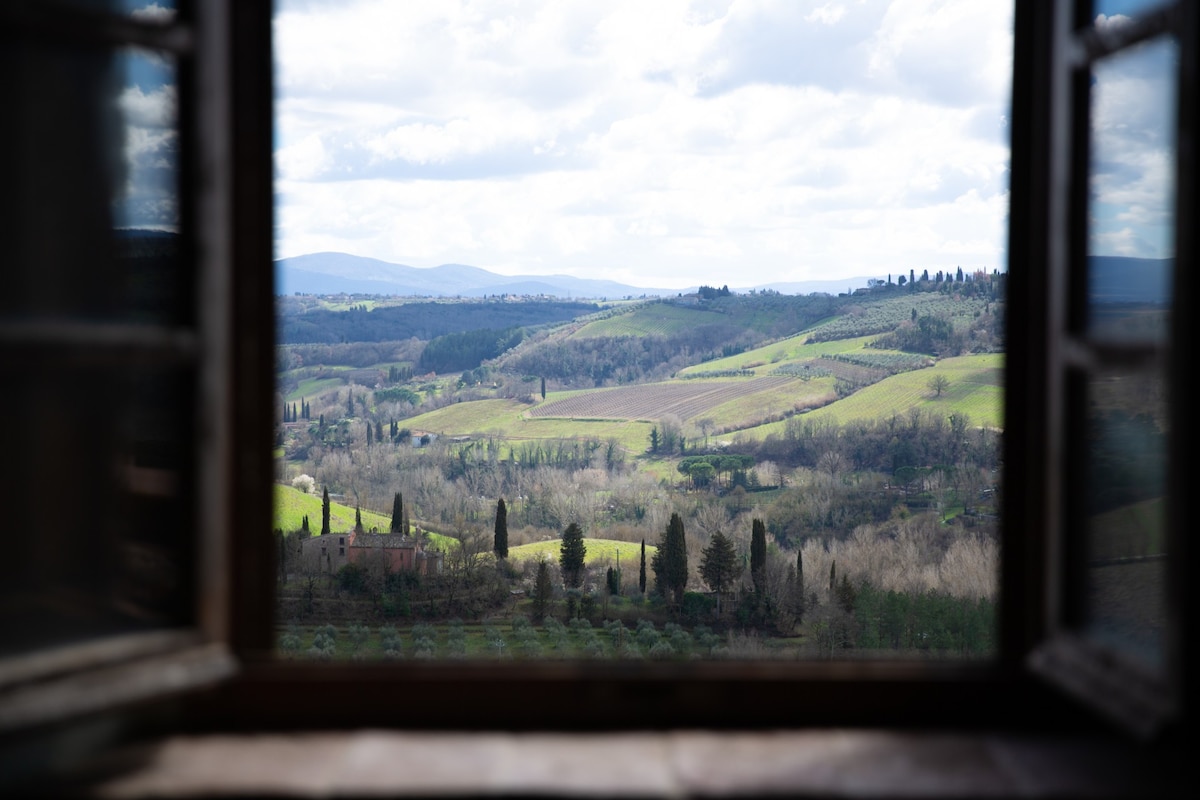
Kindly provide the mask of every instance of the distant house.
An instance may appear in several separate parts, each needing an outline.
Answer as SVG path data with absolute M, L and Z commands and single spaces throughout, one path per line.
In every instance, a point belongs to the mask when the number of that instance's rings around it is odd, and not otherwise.
M 304 556 L 318 555 L 323 572 L 335 573 L 347 564 L 361 565 L 370 560 L 373 554 L 379 554 L 386 558 L 392 572 L 413 571 L 424 576 L 441 573 L 444 556 L 440 553 L 426 551 L 417 539 L 399 534 L 351 533 L 333 533 L 311 537 L 301 542 Z

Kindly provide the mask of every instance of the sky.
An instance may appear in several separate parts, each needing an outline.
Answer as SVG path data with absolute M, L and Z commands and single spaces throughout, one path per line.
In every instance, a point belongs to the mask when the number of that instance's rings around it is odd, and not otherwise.
M 454 0 L 277 0 L 274 37 L 276 73 L 276 257 L 335 250 L 420 267 L 462 262 L 504 274 L 570 274 L 659 288 L 872 277 L 938 270 L 1005 268 L 1012 3 L 1004 0 Z M 1096 253 L 1161 257 L 1170 253 L 1170 84 L 1162 78 L 1178 54 L 1160 44 L 1104 63 L 1094 71 L 1090 249 Z M 169 228 L 178 223 L 172 194 L 177 141 L 172 64 L 136 51 L 123 57 L 128 179 L 116 214 L 121 225 Z M 1096 25 L 1122 25 L 1149 0 L 1099 0 Z M 142 19 L 170 20 L 170 3 L 116 0 Z
M 464 263 L 507 274 L 562 273 L 670 288 L 706 283 L 732 286 L 942 269 L 1003 267 L 1007 189 L 1007 110 L 1010 78 L 1011 10 L 1008 2 L 725 0 L 608 0 L 600 2 L 280 0 L 276 15 L 278 258 L 331 249 L 416 266 Z

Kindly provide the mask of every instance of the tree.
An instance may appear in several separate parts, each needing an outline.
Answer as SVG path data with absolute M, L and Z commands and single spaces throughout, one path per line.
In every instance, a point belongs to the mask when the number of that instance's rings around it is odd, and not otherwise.
M 650 453 L 657 453 L 660 445 L 660 439 L 657 427 L 653 427 L 649 435 L 650 441 Z
M 701 576 L 717 595 L 717 617 L 721 612 L 721 598 L 740 575 L 741 571 L 733 541 L 718 530 L 712 536 L 709 543 L 702 551 L 700 569 Z
M 505 501 L 501 498 L 497 503 L 494 528 L 494 551 L 497 557 L 503 559 L 507 558 L 508 551 L 507 513 Z
M 620 593 L 620 583 L 619 574 L 615 568 L 609 567 L 606 573 L 606 586 L 610 595 L 616 595 Z
M 323 489 L 322 510 L 322 520 L 321 535 L 325 535 L 330 533 L 330 500 L 327 486 Z
M 668 592 L 676 605 L 681 603 L 686 586 L 688 574 L 687 554 L 684 525 L 678 513 L 673 513 L 651 562 L 651 566 L 655 573 L 657 591 L 666 596 Z
M 355 516 L 355 530 L 358 534 L 363 532 L 363 525 L 362 521 L 360 508 L 356 505 Z
M 553 591 L 548 564 L 544 556 L 539 558 L 532 602 L 532 609 L 535 620 L 540 622 L 545 616 Z
M 408 531 L 403 527 L 404 521 L 404 508 L 402 495 L 399 491 L 394 494 L 392 514 L 389 531 L 392 533 L 400 533 L 407 535 Z
M 930 378 L 927 383 L 927 387 L 934 392 L 936 397 L 940 397 L 947 388 L 949 384 L 948 378 L 944 375 L 939 374 Z
M 750 561 L 751 577 L 754 582 L 756 591 L 762 592 L 764 587 L 764 580 L 763 571 L 766 565 L 767 557 L 766 528 L 762 520 L 755 518 L 752 523 L 752 533 L 750 549 Z
M 647 580 L 647 570 L 645 542 L 644 537 L 641 542 L 639 581 L 640 592 L 644 595 L 646 590 Z
M 575 523 L 570 523 L 563 534 L 560 547 L 560 565 L 563 575 L 564 584 L 569 587 L 576 588 L 580 586 L 582 582 L 586 550 L 582 529 Z
M 795 568 L 795 581 L 793 587 L 793 606 L 792 610 L 796 618 L 796 622 L 802 622 L 805 608 L 805 589 L 803 563 L 803 543 L 797 549 L 797 558 Z
M 547 392 L 546 387 L 546 383 L 545 376 L 541 378 L 540 390 L 541 398 L 545 401 Z

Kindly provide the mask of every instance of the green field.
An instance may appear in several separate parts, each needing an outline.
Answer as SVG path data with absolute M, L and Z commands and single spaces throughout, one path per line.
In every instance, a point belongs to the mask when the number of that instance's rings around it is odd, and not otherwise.
M 894 414 L 904 416 L 913 408 L 948 416 L 955 413 L 969 415 L 971 425 L 996 428 L 1003 427 L 1003 354 L 987 354 L 943 359 L 933 367 L 890 376 L 828 406 L 809 412 L 808 417 L 814 419 L 830 419 L 842 424 L 861 419 L 884 419 Z M 746 430 L 741 433 L 750 438 L 761 438 L 771 433 L 783 435 L 785 422 L 776 422 Z M 929 379 L 937 375 L 944 375 L 950 383 L 940 397 L 936 397 L 928 386 Z
M 570 338 L 585 338 L 631 336 L 668 336 L 689 330 L 701 325 L 726 322 L 726 315 L 715 312 L 660 303 L 654 303 L 624 314 L 619 314 L 587 323 L 571 334 Z
M 290 486 L 276 484 L 274 502 L 274 527 L 288 533 L 301 529 L 303 516 L 308 516 L 310 531 L 315 535 L 320 533 L 322 512 L 322 496 L 305 494 Z M 353 530 L 355 523 L 355 509 L 339 503 L 330 502 L 330 527 L 332 532 L 343 532 Z M 391 517 L 367 510 L 361 510 L 363 528 L 368 531 L 374 528 L 381 532 L 387 532 L 390 528 Z M 432 547 L 443 549 L 455 542 L 453 538 L 432 532 L 427 532 Z
M 285 396 L 286 402 L 298 402 L 305 399 L 311 400 L 325 392 L 343 387 L 345 383 L 345 379 L 334 377 L 311 378 L 300 381 L 296 388 Z
M 584 538 L 587 551 L 584 563 L 591 566 L 620 566 L 628 581 L 628 576 L 633 575 L 635 581 L 640 564 L 640 543 L 614 540 Z M 537 559 L 542 556 L 551 561 L 557 561 L 560 553 L 560 540 L 555 539 L 547 541 L 527 544 L 509 549 L 509 561 L 515 563 Z M 656 550 L 655 546 L 646 544 L 647 565 Z
M 801 362 L 815 358 L 864 349 L 865 345 L 878 337 L 868 336 L 818 343 L 805 343 L 806 335 L 799 334 L 740 354 L 710 361 L 681 370 L 678 375 L 683 376 L 711 371 L 750 369 L 757 375 L 768 375 L 774 369 L 786 363 Z
M 612 420 L 577 420 L 553 418 L 532 419 L 524 416 L 530 406 L 514 400 L 494 399 L 458 403 L 404 420 L 402 425 L 415 431 L 431 432 L 443 436 L 471 436 L 475 438 L 493 438 L 503 443 L 514 444 L 532 440 L 577 439 L 615 440 L 627 452 L 640 453 L 645 449 L 652 424 L 647 422 Z M 553 393 L 547 397 L 552 399 L 580 392 Z

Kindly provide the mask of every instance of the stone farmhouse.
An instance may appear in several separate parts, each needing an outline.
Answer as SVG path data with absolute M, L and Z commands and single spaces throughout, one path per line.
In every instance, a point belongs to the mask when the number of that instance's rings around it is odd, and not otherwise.
M 443 555 L 439 552 L 425 550 L 419 539 L 395 533 L 382 534 L 351 531 L 347 533 L 332 533 L 314 536 L 301 541 L 303 556 L 319 555 L 323 571 L 334 573 L 347 564 L 364 565 L 373 558 L 381 556 L 387 559 L 391 572 L 414 571 L 423 576 L 437 574 L 442 571 Z

